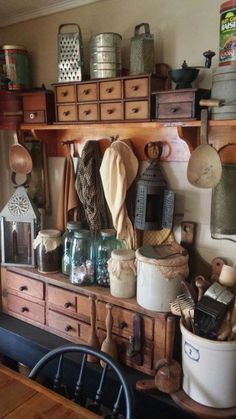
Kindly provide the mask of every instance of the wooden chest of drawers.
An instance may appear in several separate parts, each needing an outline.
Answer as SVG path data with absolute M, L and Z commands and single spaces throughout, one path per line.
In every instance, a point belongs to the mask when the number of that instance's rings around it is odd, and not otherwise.
M 102 123 L 117 121 L 148 121 L 152 119 L 153 113 L 153 107 L 151 101 L 151 93 L 159 88 L 159 80 L 157 76 L 153 75 L 142 75 L 138 76 L 133 76 L 110 79 L 104 79 L 95 81 L 59 84 L 54 84 L 56 101 L 56 119 L 58 123 L 85 122 L 104 122 Z
M 209 98 L 210 94 L 210 91 L 205 89 L 178 89 L 176 90 L 162 91 L 154 93 L 155 101 L 155 118 L 159 120 L 175 120 L 192 119 L 196 119 L 200 118 L 200 111 L 201 109 L 199 103 L 200 99 L 204 98 L 205 99 Z
M 154 375 L 156 362 L 165 356 L 166 348 L 166 321 L 169 313 L 161 313 L 143 309 L 137 303 L 135 298 L 127 299 L 118 299 L 111 296 L 109 289 L 104 289 L 98 286 L 80 287 L 74 285 L 62 274 L 42 275 L 35 268 L 2 267 L 1 275 L 2 297 L 2 311 L 7 314 L 55 334 L 75 343 L 88 343 L 91 331 L 91 303 L 90 296 L 95 297 L 96 311 L 96 329 L 101 345 L 106 335 L 107 302 L 112 306 L 112 314 L 113 320 L 112 335 L 118 346 L 119 360 L 123 363 L 150 375 Z M 139 317 L 141 338 L 139 356 L 138 361 L 136 356 L 130 356 L 130 344 L 136 340 L 134 321 Z

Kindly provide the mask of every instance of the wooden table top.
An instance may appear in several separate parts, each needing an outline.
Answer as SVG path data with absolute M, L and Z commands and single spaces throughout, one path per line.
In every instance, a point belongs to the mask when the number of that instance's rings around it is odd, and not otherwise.
M 88 410 L 59 395 L 36 382 L 0 364 L 0 418 L 9 419 L 26 419 L 42 418 L 59 419 L 98 419 L 99 416 Z

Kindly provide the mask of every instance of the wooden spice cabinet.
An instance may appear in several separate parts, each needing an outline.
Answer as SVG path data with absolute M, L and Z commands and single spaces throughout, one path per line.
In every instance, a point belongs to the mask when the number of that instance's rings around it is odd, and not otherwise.
M 154 376 L 156 362 L 165 356 L 166 340 L 166 321 L 169 314 L 146 310 L 138 305 L 135 298 L 127 299 L 120 299 L 110 296 L 110 289 L 105 289 L 98 286 L 80 287 L 71 284 L 68 278 L 61 273 L 48 275 L 38 273 L 37 269 L 31 268 L 8 267 L 1 270 L 2 296 L 2 311 L 7 314 L 76 343 L 87 343 L 91 332 L 90 313 L 90 295 L 96 295 L 96 306 L 97 318 L 96 325 L 99 338 L 101 343 L 106 336 L 106 329 L 105 322 L 107 313 L 106 304 L 110 303 L 112 307 L 113 324 L 112 333 L 118 345 L 119 361 L 138 370 Z M 135 358 L 127 355 L 130 338 L 134 336 L 133 319 L 138 314 L 141 319 L 141 365 Z

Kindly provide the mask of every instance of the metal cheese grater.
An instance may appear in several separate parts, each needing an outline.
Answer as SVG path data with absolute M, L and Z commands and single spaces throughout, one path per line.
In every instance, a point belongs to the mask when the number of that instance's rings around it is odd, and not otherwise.
M 63 24 L 59 26 L 58 35 L 58 82 L 65 82 L 82 81 L 83 66 L 82 45 L 82 39 L 80 27 L 77 24 L 71 23 L 69 24 Z M 76 26 L 76 31 L 72 32 L 67 32 L 65 33 L 61 31 L 67 26 Z
M 130 51 L 130 75 L 149 73 L 154 73 L 154 40 L 153 35 L 150 34 L 150 28 L 148 23 L 142 23 L 134 27 L 135 31 L 134 36 L 131 40 Z M 142 28 L 144 29 L 144 33 L 140 33 Z

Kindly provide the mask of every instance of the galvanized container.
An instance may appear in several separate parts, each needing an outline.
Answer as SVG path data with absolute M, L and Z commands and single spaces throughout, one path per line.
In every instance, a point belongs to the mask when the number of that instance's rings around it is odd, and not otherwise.
M 93 79 L 104 78 L 119 77 L 121 74 L 122 65 L 121 52 L 121 46 L 122 36 L 116 33 L 108 32 L 98 34 L 92 37 L 90 41 L 90 78 Z
M 81 81 L 83 74 L 83 61 L 82 38 L 81 31 L 79 25 L 73 23 L 69 23 L 60 25 L 58 31 L 58 82 L 66 82 Z M 75 26 L 75 32 L 64 32 L 64 28 L 69 26 Z
M 219 66 L 213 70 L 213 80 L 212 84 L 211 97 L 222 101 L 222 106 L 212 108 L 211 113 L 211 118 L 215 120 L 236 119 L 236 99 L 235 95 L 236 89 L 236 65 L 231 65 L 229 66 Z
M 135 31 L 134 36 L 131 40 L 130 53 L 130 74 L 133 75 L 138 74 L 153 73 L 154 69 L 154 40 L 153 35 L 150 34 L 150 28 L 148 23 L 142 23 L 134 27 Z M 144 32 L 140 34 L 141 28 L 144 28 Z
M 10 90 L 28 89 L 30 86 L 30 79 L 29 64 L 28 53 L 25 47 L 17 45 L 3 45 L 0 49 L 0 59 L 1 77 L 0 84 L 1 88 L 6 88 Z

